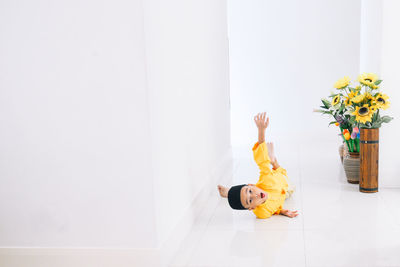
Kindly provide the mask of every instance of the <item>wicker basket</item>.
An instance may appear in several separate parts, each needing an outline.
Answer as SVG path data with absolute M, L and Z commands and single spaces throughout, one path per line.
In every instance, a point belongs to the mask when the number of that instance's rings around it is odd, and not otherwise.
M 343 164 L 344 150 L 344 145 L 343 144 L 339 146 L 339 153 L 342 164 Z
M 360 180 L 360 154 L 358 153 L 348 152 L 348 151 L 345 147 L 344 151 L 343 166 L 346 174 L 347 180 L 350 183 L 354 184 L 358 184 Z

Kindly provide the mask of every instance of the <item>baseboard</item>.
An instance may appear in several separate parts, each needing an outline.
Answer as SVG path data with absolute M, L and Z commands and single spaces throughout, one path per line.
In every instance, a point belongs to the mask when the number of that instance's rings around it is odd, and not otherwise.
M 136 266 L 140 267 L 167 266 L 179 249 L 182 242 L 191 230 L 194 223 L 200 216 L 211 216 L 212 214 L 203 211 L 213 209 L 217 204 L 218 198 L 214 197 L 217 193 L 216 185 L 220 182 L 226 182 L 232 179 L 232 151 L 228 150 L 212 171 L 208 181 L 195 197 L 190 206 L 183 214 L 182 218 L 171 233 L 167 239 L 160 247 L 153 249 L 130 249 L 108 248 L 89 248 L 85 247 L 71 248 L 46 248 L 30 247 L 0 248 L 0 267 L 116 267 L 129 267 Z
M 9 267 L 73 267 L 83 267 L 116 266 L 120 267 L 145 266 L 158 266 L 157 262 L 152 259 L 156 259 L 157 251 L 153 250 L 124 249 L 112 248 L 39 248 L 0 248 L 0 266 Z

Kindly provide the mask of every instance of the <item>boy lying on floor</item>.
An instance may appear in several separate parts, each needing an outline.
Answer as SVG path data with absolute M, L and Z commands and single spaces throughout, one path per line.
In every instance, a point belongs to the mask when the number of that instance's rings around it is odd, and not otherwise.
M 298 216 L 297 211 L 286 210 L 282 208 L 285 199 L 293 193 L 293 189 L 288 188 L 287 175 L 286 170 L 281 167 L 277 161 L 272 143 L 265 143 L 265 131 L 269 124 L 269 118 L 266 118 L 266 112 L 258 113 L 254 118 L 258 131 L 258 142 L 252 147 L 254 159 L 260 169 L 260 175 L 259 180 L 256 185 L 252 184 L 246 184 L 234 186 L 230 188 L 218 185 L 218 189 L 221 196 L 228 199 L 229 204 L 232 209 L 243 210 L 247 209 L 253 211 L 257 217 L 263 219 L 268 218 L 274 214 L 281 214 L 292 218 Z M 272 164 L 272 170 L 270 167 Z

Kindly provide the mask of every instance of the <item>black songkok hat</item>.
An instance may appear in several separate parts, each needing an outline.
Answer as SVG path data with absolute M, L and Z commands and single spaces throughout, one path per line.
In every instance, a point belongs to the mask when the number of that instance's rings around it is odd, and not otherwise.
M 240 194 L 242 186 L 243 187 L 247 185 L 245 184 L 242 185 L 232 186 L 228 192 L 228 202 L 232 209 L 241 210 L 245 210 L 245 209 L 241 203 L 241 201 Z

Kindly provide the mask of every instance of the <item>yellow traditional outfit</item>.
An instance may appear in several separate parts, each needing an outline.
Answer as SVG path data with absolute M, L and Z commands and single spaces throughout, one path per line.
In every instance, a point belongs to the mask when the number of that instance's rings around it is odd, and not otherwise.
M 270 164 L 270 159 L 268 155 L 268 150 L 265 142 L 260 144 L 257 142 L 252 149 L 255 162 L 256 162 L 259 167 L 260 171 L 260 176 L 256 186 L 263 190 L 267 192 L 267 200 L 262 204 L 256 207 L 253 211 L 256 216 L 261 219 L 268 218 L 274 214 L 279 214 L 281 210 L 284 203 L 286 197 L 286 193 L 288 189 L 287 174 L 286 170 L 280 167 L 275 170 L 271 169 Z

